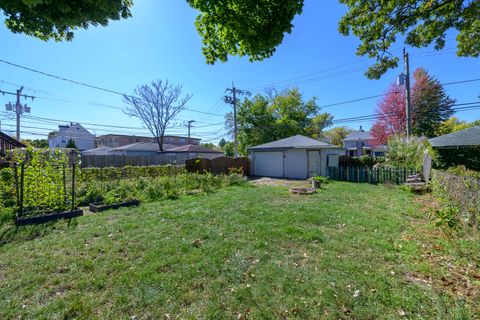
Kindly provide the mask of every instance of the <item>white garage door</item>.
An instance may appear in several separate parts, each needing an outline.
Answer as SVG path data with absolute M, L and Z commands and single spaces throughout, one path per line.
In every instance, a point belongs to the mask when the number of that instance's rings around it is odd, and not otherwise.
M 253 166 L 254 175 L 258 176 L 275 177 L 283 177 L 283 152 L 254 152 L 253 157 L 254 155 L 254 168 Z
M 306 179 L 308 174 L 307 161 L 307 154 L 305 149 L 293 149 L 285 151 L 285 170 L 284 175 L 286 178 L 301 179 Z

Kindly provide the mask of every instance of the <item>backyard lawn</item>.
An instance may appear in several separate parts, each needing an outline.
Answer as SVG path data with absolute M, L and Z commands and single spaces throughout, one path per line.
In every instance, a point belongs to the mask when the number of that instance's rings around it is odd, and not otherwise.
M 186 196 L 173 200 L 144 204 L 139 207 L 86 215 L 68 223 L 63 221 L 47 225 L 16 228 L 5 222 L 0 227 L 0 319 L 183 319 L 187 318 L 230 319 L 466 319 L 478 317 L 480 280 L 477 261 L 460 257 L 428 219 L 424 208 L 430 201 L 428 196 L 418 197 L 398 187 L 391 187 L 334 182 L 312 196 L 292 196 L 286 187 L 266 185 L 228 187 L 211 193 Z

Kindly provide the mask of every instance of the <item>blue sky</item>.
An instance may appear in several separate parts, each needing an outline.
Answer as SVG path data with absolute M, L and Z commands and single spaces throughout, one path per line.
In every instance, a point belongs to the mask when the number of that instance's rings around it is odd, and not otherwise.
M 363 73 L 372 61 L 355 55 L 358 40 L 354 36 L 344 37 L 337 32 L 337 23 L 346 9 L 336 1 L 305 0 L 304 14 L 295 17 L 293 33 L 287 35 L 272 58 L 259 62 L 249 62 L 247 57 L 231 57 L 227 63 L 207 65 L 201 52 L 201 39 L 195 29 L 194 23 L 197 12 L 189 7 L 185 1 L 169 1 L 137 0 L 134 5 L 131 19 L 113 22 L 108 26 L 78 31 L 73 42 L 46 42 L 10 32 L 2 23 L 0 27 L 1 59 L 60 76 L 130 94 L 136 86 L 157 79 L 166 79 L 183 85 L 184 91 L 194 95 L 187 108 L 218 114 L 214 116 L 185 110 L 180 116 L 175 127 L 168 133 L 186 135 L 186 128 L 181 126 L 183 121 L 196 120 L 196 128 L 192 128 L 192 135 L 215 143 L 226 134 L 223 128 L 223 115 L 232 108 L 221 101 L 225 90 L 234 81 L 237 87 L 259 93 L 275 84 L 277 90 L 297 86 L 307 99 L 316 95 L 320 106 L 383 93 L 403 67 L 388 72 L 379 80 L 368 80 Z M 64 82 L 0 63 L 0 90 L 14 91 L 18 85 L 25 85 L 25 93 L 38 96 L 36 100 L 27 102 L 32 108 L 31 115 L 54 120 L 24 118 L 22 124 L 22 138 L 40 137 L 25 132 L 44 134 L 66 120 L 89 124 L 84 125 L 98 135 L 108 133 L 147 134 L 139 119 L 126 117 L 120 110 L 124 105 L 120 96 Z M 456 37 L 452 34 L 447 37 L 446 51 L 434 52 L 432 48 L 415 49 L 409 48 L 412 72 L 416 67 L 422 66 L 443 83 L 469 79 L 480 78 L 480 59 L 458 58 L 454 52 Z M 375 113 L 377 99 L 323 108 L 337 119 Z M 479 101 L 480 81 L 465 84 L 446 86 L 447 93 L 459 103 Z M 470 121 L 480 118 L 479 109 L 457 113 L 458 118 Z M 0 113 L 3 130 L 13 130 L 14 121 L 6 119 L 5 113 Z M 369 128 L 372 121 L 346 123 L 351 128 Z M 10 96 L 0 96 L 1 106 L 14 99 Z M 394 53 L 401 54 L 402 43 L 393 45 Z M 118 126 L 119 128 L 102 127 L 96 124 Z

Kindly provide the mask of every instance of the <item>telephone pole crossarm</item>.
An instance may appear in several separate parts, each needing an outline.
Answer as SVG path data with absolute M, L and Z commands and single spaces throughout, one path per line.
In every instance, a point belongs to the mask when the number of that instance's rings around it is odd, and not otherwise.
M 233 105 L 233 109 L 234 135 L 234 157 L 238 157 L 238 151 L 237 130 L 237 102 L 240 102 L 236 95 L 248 95 L 252 94 L 249 91 L 243 90 L 236 88 L 232 83 L 232 88 L 228 88 L 224 91 L 226 92 L 230 92 L 232 96 L 225 96 L 225 103 Z

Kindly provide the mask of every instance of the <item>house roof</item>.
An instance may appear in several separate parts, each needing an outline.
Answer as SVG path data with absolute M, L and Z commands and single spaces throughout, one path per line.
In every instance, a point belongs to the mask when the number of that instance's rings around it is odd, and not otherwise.
M 80 124 L 78 123 L 73 123 L 70 125 L 59 125 L 59 127 L 60 131 L 54 134 L 52 137 L 57 137 L 62 136 L 75 138 L 77 136 L 81 135 L 86 134 L 93 137 L 93 134 L 92 134 Z
M 475 126 L 470 128 L 469 128 L 452 133 L 429 139 L 430 144 L 434 147 L 440 148 L 443 147 L 471 146 L 480 146 L 480 126 Z
M 298 149 L 307 148 L 311 149 L 330 148 L 339 148 L 339 147 L 331 145 L 327 143 L 323 142 L 301 135 L 296 135 L 294 136 L 278 140 L 264 144 L 248 148 L 251 150 L 279 149 L 300 148 Z
M 189 145 L 184 145 L 166 149 L 166 152 L 187 152 L 206 153 L 221 153 L 223 152 L 212 149 L 196 145 L 188 144 Z
M 370 140 L 372 139 L 371 135 L 369 131 L 354 131 L 349 134 L 348 134 L 344 140 L 345 141 L 349 141 L 366 140 Z
M 82 154 L 95 154 L 97 152 L 107 152 L 113 149 L 110 147 L 102 146 L 104 147 L 100 147 L 83 151 Z
M 152 143 L 137 142 L 137 143 L 130 144 L 118 147 L 111 150 L 112 151 L 153 151 L 151 152 L 159 151 L 159 147 L 157 143 L 156 142 Z M 175 147 L 174 145 L 167 144 L 163 144 L 164 151 L 165 150 Z
M 117 134 L 107 134 L 103 135 L 97 136 L 97 140 L 98 138 L 111 137 L 130 137 L 146 139 L 156 139 L 152 136 L 139 136 L 135 135 Z M 168 135 L 164 135 L 164 138 L 168 137 L 181 138 L 192 140 L 196 140 L 200 141 L 202 139 L 198 138 L 194 138 L 192 137 L 190 138 L 182 136 Z

